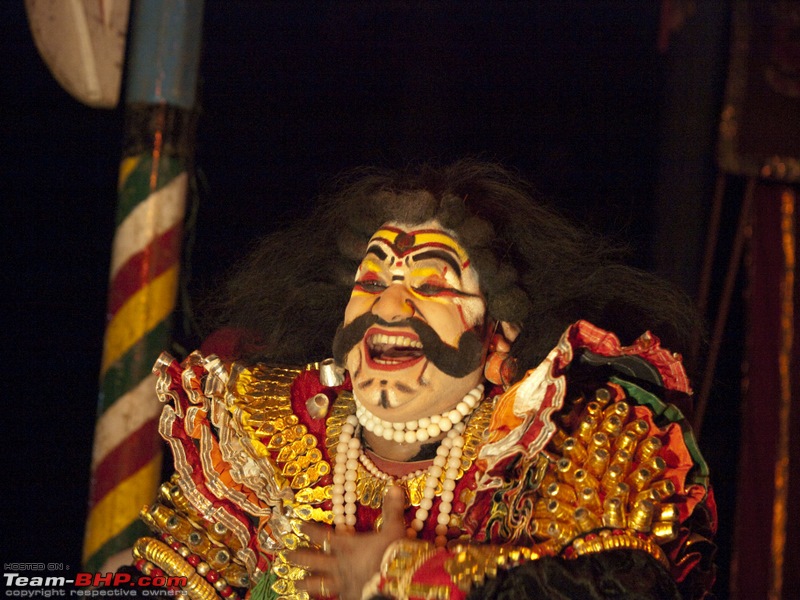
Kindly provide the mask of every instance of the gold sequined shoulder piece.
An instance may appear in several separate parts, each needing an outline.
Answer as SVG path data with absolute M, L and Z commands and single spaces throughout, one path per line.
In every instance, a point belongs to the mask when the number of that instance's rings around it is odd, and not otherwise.
M 264 455 L 272 454 L 278 471 L 288 482 L 293 491 L 301 496 L 300 503 L 306 503 L 309 488 L 330 472 L 330 466 L 322 454 L 316 437 L 309 432 L 308 428 L 292 410 L 291 387 L 296 378 L 308 368 L 279 367 L 263 365 L 237 371 L 229 384 L 230 393 L 233 400 L 230 404 L 231 412 L 238 412 L 243 430 Z M 313 494 L 314 499 L 324 499 L 324 492 Z
M 259 437 L 271 435 L 280 430 L 285 423 L 281 420 L 293 415 L 291 405 L 291 385 L 303 370 L 299 368 L 279 367 L 260 365 L 250 368 L 238 369 L 234 364 L 229 385 L 233 405 L 242 409 L 247 415 L 247 423 L 253 431 L 259 431 Z

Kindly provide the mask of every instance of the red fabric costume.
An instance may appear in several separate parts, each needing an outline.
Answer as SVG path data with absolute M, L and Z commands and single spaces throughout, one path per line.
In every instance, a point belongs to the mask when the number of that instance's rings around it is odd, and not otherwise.
M 581 321 L 569 328 L 547 359 L 507 390 L 491 389 L 469 418 L 448 528 L 446 549 L 432 545 L 442 486 L 416 539 L 397 542 L 387 552 L 369 592 L 396 598 L 463 598 L 472 592 L 481 597 L 491 596 L 491 586 L 512 585 L 515 572 L 538 581 L 525 594 L 548 585 L 533 571 L 544 568 L 569 574 L 592 556 L 631 556 L 654 572 L 658 581 L 676 582 L 683 595 L 701 597 L 713 582 L 712 543 L 716 517 L 706 466 L 678 406 L 688 404 L 691 391 L 679 357 L 661 348 L 655 336 L 645 334 L 631 346 L 622 348 L 616 336 Z M 249 596 L 256 598 L 307 598 L 293 586 L 304 570 L 283 560 L 282 551 L 309 543 L 298 527 L 304 520 L 331 523 L 331 474 L 343 420 L 355 410 L 348 378 L 334 388 L 322 385 L 316 366 L 298 369 L 259 365 L 245 368 L 194 352 L 182 364 L 166 356 L 157 364 L 159 397 L 165 404 L 159 428 L 173 451 L 176 475 L 163 487 L 160 498 L 142 515 L 159 537 L 141 539 L 135 547 L 139 569 L 148 574 L 158 570 L 189 576 L 189 594 L 199 598 Z M 359 467 L 357 531 L 375 528 L 387 480 Z M 425 462 L 415 475 L 394 478 L 407 496 L 407 524 L 413 519 L 429 474 Z M 393 466 L 373 460 L 387 472 Z

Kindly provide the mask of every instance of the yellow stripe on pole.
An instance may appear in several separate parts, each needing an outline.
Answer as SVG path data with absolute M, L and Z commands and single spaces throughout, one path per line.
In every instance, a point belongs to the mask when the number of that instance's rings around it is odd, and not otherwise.
M 129 157 L 123 158 L 120 164 L 120 169 L 118 183 L 119 187 L 122 187 L 141 159 L 140 155 Z
M 160 482 L 162 460 L 160 454 L 113 489 L 97 504 L 90 511 L 87 522 L 86 536 L 84 546 L 84 560 L 90 557 L 106 543 L 124 530 L 139 518 L 139 512 L 143 506 L 149 505 L 153 499 L 153 492 Z
M 143 338 L 147 332 L 151 330 L 170 315 L 174 309 L 178 283 L 178 265 L 174 265 L 153 280 L 146 286 L 132 295 L 129 299 L 114 316 L 108 325 L 106 331 L 101 370 L 101 376 L 137 342 Z

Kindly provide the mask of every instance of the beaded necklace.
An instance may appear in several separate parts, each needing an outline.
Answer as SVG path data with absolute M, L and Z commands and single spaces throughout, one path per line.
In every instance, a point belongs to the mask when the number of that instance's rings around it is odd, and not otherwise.
M 385 438 L 400 441 L 407 440 L 406 435 L 413 434 L 415 440 L 426 441 L 435 432 L 437 436 L 443 431 L 447 431 L 446 437 L 441 441 L 432 464 L 426 471 L 417 471 L 407 475 L 399 480 L 414 479 L 424 475 L 425 482 L 419 506 L 408 530 L 409 536 L 414 538 L 421 531 L 432 507 L 440 480 L 443 474 L 441 498 L 435 531 L 437 546 L 445 546 L 454 497 L 454 490 L 461 471 L 465 424 L 464 419 L 472 413 L 483 395 L 483 386 L 479 385 L 468 393 L 455 409 L 439 416 L 435 423 L 433 418 L 400 424 L 398 428 L 373 416 L 356 400 L 356 414 L 348 415 L 343 424 L 336 448 L 333 471 L 332 502 L 333 522 L 338 529 L 352 528 L 356 525 L 357 493 L 360 466 L 375 478 L 388 482 L 398 480 L 379 470 L 364 452 L 358 432 L 359 426 Z M 389 425 L 390 438 L 375 430 L 376 426 L 388 429 L 384 423 Z M 427 435 L 421 438 L 418 433 L 422 429 Z M 395 438 L 396 433 L 402 435 L 402 439 Z M 371 423 L 371 430 L 365 423 Z
M 380 437 L 400 443 L 424 442 L 431 438 L 437 437 L 442 433 L 450 431 L 452 427 L 460 423 L 473 412 L 477 404 L 481 400 L 484 388 L 481 383 L 472 390 L 451 410 L 441 414 L 405 422 L 388 422 L 374 415 L 356 399 L 356 415 L 359 423 L 366 430 Z

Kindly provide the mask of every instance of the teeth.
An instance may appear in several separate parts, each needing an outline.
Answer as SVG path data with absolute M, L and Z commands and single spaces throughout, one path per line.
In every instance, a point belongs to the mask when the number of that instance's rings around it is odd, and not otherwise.
M 385 334 L 376 334 L 369 337 L 369 344 L 373 346 L 378 345 L 389 345 L 398 347 L 423 348 L 422 343 L 417 339 L 401 335 L 394 335 L 390 336 Z

